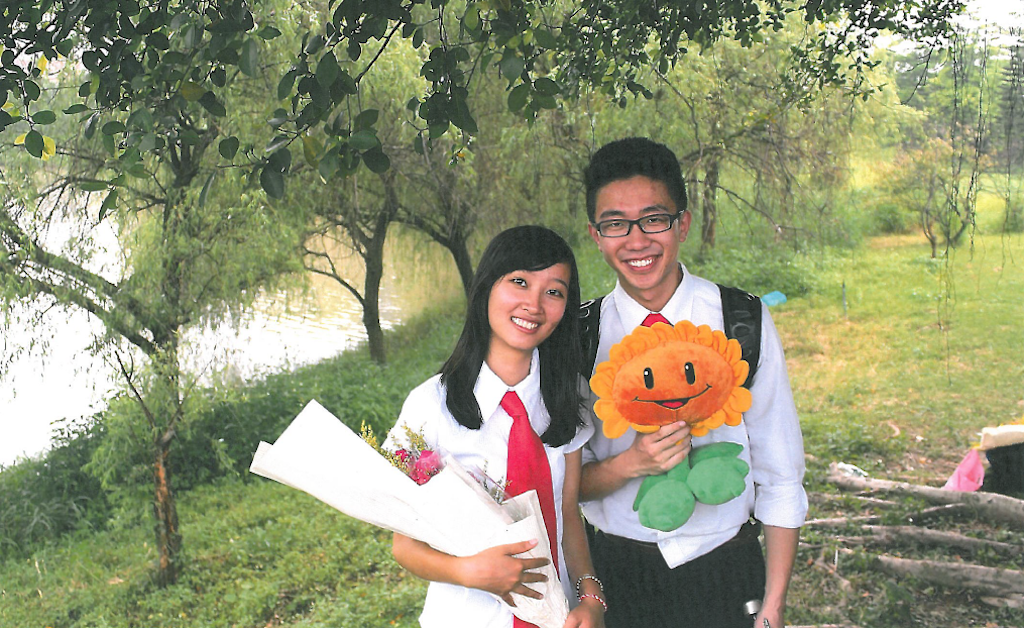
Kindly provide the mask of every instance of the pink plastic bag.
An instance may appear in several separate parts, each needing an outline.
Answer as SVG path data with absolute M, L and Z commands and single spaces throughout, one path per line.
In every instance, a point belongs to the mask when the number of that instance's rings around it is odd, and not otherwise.
M 964 457 L 954 472 L 947 481 L 943 488 L 947 490 L 964 491 L 975 491 L 981 487 L 984 477 L 984 468 L 977 449 L 971 448 Z

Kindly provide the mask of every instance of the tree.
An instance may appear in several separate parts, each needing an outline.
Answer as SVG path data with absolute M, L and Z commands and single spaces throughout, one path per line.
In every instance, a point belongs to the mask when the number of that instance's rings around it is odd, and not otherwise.
M 181 73 L 181 65 L 205 68 L 210 77 L 223 75 L 225 90 L 239 106 L 250 101 L 234 75 L 229 77 L 200 30 L 186 30 L 187 37 L 159 43 L 171 61 L 156 60 L 132 76 L 133 85 L 145 95 L 128 110 L 103 113 L 108 92 L 101 81 L 85 81 L 78 94 L 88 93 L 95 105 L 79 135 L 57 145 L 46 168 L 26 167 L 7 176 L 7 202 L 0 211 L 0 292 L 5 304 L 35 300 L 86 310 L 102 322 L 125 385 L 136 404 L 138 419 L 125 425 L 126 437 L 149 460 L 158 562 L 157 582 L 173 583 L 179 574 L 181 543 L 169 461 L 175 436 L 189 423 L 190 378 L 182 370 L 182 333 L 192 325 L 246 302 L 262 286 L 292 266 L 287 254 L 298 246 L 289 240 L 289 217 L 248 191 L 241 171 L 219 178 L 211 161 L 232 158 L 238 149 L 237 140 L 221 139 L 222 128 L 234 126 L 220 100 Z M 95 271 L 68 253 L 50 250 L 41 237 L 57 209 L 79 226 L 110 219 L 118 224 L 127 258 L 119 276 Z M 82 82 L 75 68 L 67 65 L 54 88 L 58 95 L 69 82 Z M 116 483 L 118 464 L 103 469 L 105 485 Z M 40 110 L 29 119 L 14 124 L 15 128 L 40 125 Z M 219 52 L 231 45 L 231 31 L 220 42 Z M 114 441 L 107 439 L 97 455 L 104 456 Z M 103 193 L 102 203 L 90 202 L 90 194 Z M 49 89 L 40 71 L 35 78 Z M 20 190 L 14 181 L 25 181 L 28 185 Z M 134 69 L 125 56 L 125 72 Z
M 1010 34 L 1016 39 L 1009 47 L 1009 58 L 1003 70 L 1000 92 L 998 124 L 1003 133 L 1003 143 L 1000 147 L 1005 176 L 1003 186 L 1003 194 L 1005 206 L 1004 230 L 1009 233 L 1018 233 L 1024 231 L 1024 195 L 1021 191 L 1020 177 L 1024 174 L 1024 142 L 1021 138 L 1021 130 L 1024 125 L 1024 31 L 1012 28 Z
M 287 150 L 311 128 L 323 126 L 331 137 L 326 154 L 380 164 L 378 149 L 364 143 L 348 118 L 339 122 L 335 113 L 357 93 L 358 84 L 371 73 L 382 52 L 398 38 L 409 39 L 416 49 L 426 44 L 420 73 L 430 84 L 425 96 L 416 91 L 417 113 L 435 139 L 453 128 L 469 136 L 479 131 L 471 108 L 470 83 L 475 73 L 494 66 L 507 82 L 509 108 L 529 119 L 591 85 L 624 104 L 627 94 L 650 94 L 640 74 L 652 66 L 664 71 L 682 59 L 691 44 L 705 49 L 725 37 L 753 47 L 766 34 L 779 30 L 790 13 L 827 27 L 794 48 L 801 65 L 820 82 L 833 81 L 848 68 L 870 67 L 870 42 L 883 29 L 917 39 L 940 37 L 951 16 L 962 9 L 962 0 L 846 0 L 832 3 L 740 0 L 702 5 L 652 4 L 645 0 L 540 0 L 484 3 L 449 0 L 339 0 L 328 3 L 329 19 L 317 24 L 318 14 L 301 15 L 300 49 L 278 84 L 277 96 L 290 102 L 267 156 L 250 155 L 250 166 L 259 172 L 262 187 L 276 199 L 283 195 L 284 176 L 271 154 Z M 24 120 L 37 125 L 38 85 L 24 63 L 41 55 L 50 59 L 74 53 L 97 81 L 87 92 L 102 109 L 129 109 L 163 95 L 145 77 L 160 67 L 177 73 L 179 92 L 215 112 L 224 107 L 220 94 L 229 70 L 252 74 L 259 68 L 260 40 L 281 33 L 276 26 L 258 24 L 253 12 L 258 3 L 234 0 L 209 3 L 175 0 L 144 7 L 134 0 L 116 3 L 87 3 L 76 0 L 12 0 L 0 21 L 0 35 L 6 48 L 0 57 L 0 94 L 21 100 Z M 171 38 L 187 45 L 204 43 L 200 55 L 170 49 Z M 362 64 L 357 72 L 339 66 L 340 57 Z M 11 125 L 18 116 L 0 116 L 0 128 Z M 35 135 L 25 148 L 40 154 Z M 363 60 L 368 47 L 374 56 Z
M 332 186 L 327 191 L 316 194 L 316 200 L 308 201 L 307 209 L 314 220 L 311 225 L 314 230 L 310 237 L 305 238 L 305 266 L 308 271 L 334 279 L 355 297 L 361 305 L 363 322 L 368 335 L 368 346 L 371 358 L 380 365 L 386 362 L 386 355 L 383 333 L 380 322 L 379 297 L 383 274 L 384 248 L 389 225 L 395 220 L 399 207 L 393 172 L 366 177 L 377 180 L 377 185 L 363 185 L 364 178 L 359 174 L 352 175 L 343 184 Z M 340 273 L 334 255 L 339 239 L 345 239 L 341 246 L 355 251 L 363 261 L 365 270 L 362 290 L 355 286 L 353 281 Z

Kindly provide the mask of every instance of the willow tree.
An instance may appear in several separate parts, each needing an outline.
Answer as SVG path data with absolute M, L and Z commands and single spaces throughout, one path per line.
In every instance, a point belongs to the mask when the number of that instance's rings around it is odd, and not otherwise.
M 240 147 L 224 130 L 252 130 L 250 116 L 227 117 L 223 99 L 248 108 L 256 95 L 267 93 L 253 66 L 245 74 L 227 73 L 221 56 L 244 47 L 240 29 L 211 33 L 194 23 L 175 39 L 150 32 L 153 53 L 142 67 L 124 63 L 121 71 L 143 97 L 123 109 L 106 107 L 110 86 L 67 63 L 59 72 L 38 64 L 35 79 L 52 105 L 85 115 L 84 125 L 73 129 L 47 128 L 56 138 L 45 162 L 8 159 L 12 152 L 23 155 L 42 121 L 55 122 L 56 116 L 10 108 L 20 141 L 0 147 L 5 155 L 5 202 L 0 209 L 0 296 L 5 307 L 29 301 L 85 310 L 103 324 L 106 334 L 97 342 L 107 347 L 129 397 L 135 401 L 133 418 L 119 425 L 120 437 L 108 436 L 97 455 L 106 463 L 96 465 L 108 486 L 118 483 L 118 470 L 144 459 L 149 471 L 157 553 L 157 582 L 173 583 L 179 574 L 181 545 L 170 459 L 175 436 L 188 425 L 194 377 L 183 369 L 183 336 L 191 327 L 248 303 L 262 286 L 295 267 L 291 253 L 297 248 L 288 214 L 263 201 L 265 196 L 240 170 L 219 174 L 218 164 L 233 157 Z M 82 229 L 106 220 L 117 226 L 123 263 L 114 268 L 100 269 L 90 266 L 84 238 L 69 248 L 53 249 L 44 234 L 55 226 L 57 214 L 66 224 Z M 59 102 L 68 85 L 74 85 L 85 103 Z M 205 80 L 224 82 L 219 96 L 199 86 Z M 127 442 L 128 451 L 113 451 Z M 83 56 L 86 69 L 94 62 Z

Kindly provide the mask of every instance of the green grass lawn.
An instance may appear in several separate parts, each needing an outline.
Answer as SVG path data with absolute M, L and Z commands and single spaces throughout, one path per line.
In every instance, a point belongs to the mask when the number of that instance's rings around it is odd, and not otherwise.
M 918 236 L 881 237 L 824 265 L 812 292 L 771 310 L 785 344 L 794 391 L 804 430 L 809 463 L 808 490 L 827 497 L 812 504 L 811 517 L 861 514 L 864 506 L 841 497 L 823 479 L 832 460 L 859 465 L 874 476 L 940 486 L 984 426 L 1021 419 L 1024 409 L 1024 238 L 986 235 L 951 253 L 948 260 L 930 260 L 928 248 Z M 14 628 L 313 627 L 414 626 L 426 585 L 402 571 L 390 557 L 390 535 L 343 516 L 301 493 L 262 479 L 236 477 L 180 494 L 179 505 L 185 552 L 184 574 L 178 585 L 159 591 L 149 581 L 153 552 L 150 524 L 143 513 L 127 517 L 108 531 L 80 534 L 0 566 L 0 626 Z M 828 533 L 805 532 L 793 583 L 788 621 L 793 624 L 855 624 L 859 626 L 1024 625 L 1022 611 L 994 610 L 963 592 L 892 580 L 873 572 L 864 551 L 843 549 Z M 315 395 L 355 369 L 388 385 L 365 388 L 393 396 L 431 375 L 449 351 L 460 326 L 462 304 L 450 304 L 389 335 L 390 366 L 370 369 L 362 356 L 345 357 L 295 374 L 296 382 L 279 381 L 273 385 Z M 591 247 L 579 255 L 585 298 L 607 290 L 614 281 Z M 991 559 L 990 563 L 1021 569 L 1022 565 Z M 912 511 L 921 504 L 907 503 L 903 510 Z M 978 534 L 1006 534 L 993 528 Z M 396 410 L 401 399 L 387 399 Z

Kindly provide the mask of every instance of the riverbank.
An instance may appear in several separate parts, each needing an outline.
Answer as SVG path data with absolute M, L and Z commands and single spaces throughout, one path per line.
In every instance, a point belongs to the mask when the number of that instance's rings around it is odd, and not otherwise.
M 271 441 L 309 398 L 315 398 L 350 423 L 367 417 L 383 426 L 396 415 L 406 392 L 436 370 L 450 350 L 461 325 L 462 305 L 450 302 L 387 334 L 391 362 L 379 368 L 359 350 L 292 373 L 277 375 L 227 396 L 206 425 L 229 444 L 220 452 L 235 462 L 230 473 L 210 484 L 184 475 L 195 486 L 178 495 L 186 563 L 181 583 L 159 591 L 148 580 L 154 558 L 146 509 L 121 506 L 107 531 L 83 531 L 0 566 L 0 625 L 23 627 L 239 627 L 414 626 L 425 585 L 398 568 L 390 557 L 389 536 L 338 514 L 294 490 L 243 474 L 253 443 L 239 436 L 244 429 Z M 856 464 L 876 477 L 940 486 L 983 426 L 1012 421 L 1024 414 L 1024 372 L 1019 365 L 1023 350 L 1024 238 L 978 235 L 973 252 L 958 250 L 950 262 L 930 260 L 928 248 L 915 236 L 877 238 L 861 249 L 790 262 L 815 269 L 803 292 L 771 311 L 782 336 L 805 436 L 813 518 L 875 514 L 892 523 L 922 508 L 912 499 L 884 509 L 841 496 L 824 478 L 830 461 Z M 1024 625 L 1021 610 L 993 609 L 969 592 L 884 576 L 872 568 L 866 548 L 847 545 L 831 532 L 807 530 L 800 550 L 786 620 L 791 624 L 835 624 L 868 627 L 934 625 Z M 590 249 L 580 254 L 581 274 L 596 282 L 583 290 L 586 297 L 613 281 Z M 1021 557 L 980 556 L 993 567 L 1024 569 Z M 964 522 L 949 516 L 934 525 L 959 530 Z M 932 548 L 926 557 L 958 560 L 957 555 Z M 182 441 L 183 454 L 212 440 Z M 983 528 L 967 532 L 976 536 L 1010 534 Z M 893 551 L 911 555 L 918 550 L 907 547 Z M 767 275 L 782 277 L 784 264 Z M 724 271 L 716 280 L 735 283 Z

